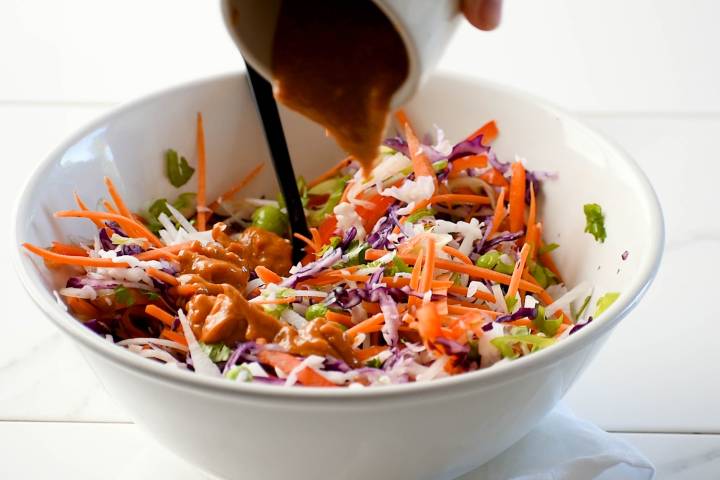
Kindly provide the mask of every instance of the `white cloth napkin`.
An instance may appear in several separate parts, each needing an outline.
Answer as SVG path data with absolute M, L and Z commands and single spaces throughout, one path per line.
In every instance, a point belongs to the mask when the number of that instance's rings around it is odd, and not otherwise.
M 529 434 L 500 455 L 481 467 L 459 478 L 458 480 L 585 480 L 589 479 L 608 480 L 651 480 L 655 474 L 655 469 L 648 459 L 628 443 L 607 433 L 591 423 L 577 418 L 568 408 L 561 404 L 543 419 Z

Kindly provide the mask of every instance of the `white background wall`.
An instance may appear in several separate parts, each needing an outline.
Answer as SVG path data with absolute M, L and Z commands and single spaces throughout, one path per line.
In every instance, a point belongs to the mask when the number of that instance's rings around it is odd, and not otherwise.
M 473 30 L 467 25 L 459 32 L 440 67 L 465 72 L 521 87 L 573 110 L 600 112 L 720 112 L 720 69 L 718 65 L 720 2 L 713 0 L 507 0 L 502 28 L 490 34 Z M 118 102 L 186 80 L 239 68 L 239 58 L 224 32 L 216 0 L 1 0 L 0 23 L 0 101 L 49 101 Z

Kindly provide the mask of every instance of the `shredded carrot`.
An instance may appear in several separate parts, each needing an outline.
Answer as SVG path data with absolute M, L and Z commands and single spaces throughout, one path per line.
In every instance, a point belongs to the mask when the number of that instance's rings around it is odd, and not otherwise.
M 499 131 L 496 122 L 493 120 L 488 122 L 477 130 L 466 139 L 469 140 L 473 140 L 479 136 L 482 135 L 481 143 L 485 146 L 489 146 L 494 139 L 498 137 Z
M 515 232 L 523 230 L 525 211 L 525 188 L 526 174 L 525 169 L 521 162 L 517 161 L 512 164 L 512 173 L 509 196 L 509 209 L 510 231 Z
M 563 334 L 566 329 L 569 328 L 569 324 L 565 323 L 564 323 L 560 325 L 556 333 L 555 334 L 555 338 L 556 338 Z
M 420 293 L 424 293 L 431 289 L 431 285 L 434 273 L 436 255 L 435 246 L 436 244 L 433 236 L 428 236 L 425 251 L 426 257 L 420 280 L 419 289 Z
M 314 227 L 310 227 L 309 229 L 312 239 L 313 243 L 319 248 L 317 249 L 321 249 L 323 242 L 319 232 L 317 228 Z
M 343 325 L 349 327 L 353 327 L 354 323 L 352 321 L 352 316 L 330 311 L 326 312 L 326 318 L 328 321 L 332 321 Z
M 102 202 L 104 209 L 110 213 L 118 214 L 119 213 L 112 204 L 112 203 L 107 200 L 103 199 Z
M 361 333 L 368 333 L 380 330 L 384 322 L 384 316 L 381 312 L 372 316 L 367 319 L 362 321 L 346 331 L 345 333 L 349 338 L 353 338 L 357 335 Z
M 130 265 L 124 262 L 113 262 L 112 259 L 83 257 L 82 256 L 68 255 L 56 253 L 29 243 L 23 243 L 24 248 L 48 261 L 59 264 L 73 265 L 86 267 L 107 268 L 126 268 Z
M 494 318 L 500 316 L 501 314 L 495 311 L 481 308 L 478 305 L 469 303 L 454 299 L 448 299 L 447 309 L 449 314 L 459 315 L 468 314 L 483 314 Z
M 290 354 L 278 351 L 269 350 L 265 349 L 258 354 L 258 358 L 260 362 L 282 370 L 287 375 L 301 364 L 301 360 Z M 311 367 L 306 367 L 296 374 L 298 382 L 306 386 L 327 387 L 335 387 L 336 385 L 331 382 Z
M 179 286 L 179 281 L 175 276 L 154 268 L 147 268 L 146 271 L 149 276 L 161 281 L 171 286 Z
M 400 129 L 404 129 L 406 125 L 410 125 L 410 122 L 408 117 L 404 109 L 400 108 L 401 109 L 397 109 L 394 113 L 395 120 L 396 120 Z
M 418 327 L 419 333 L 426 345 L 430 342 L 434 341 L 437 337 L 441 335 L 441 318 L 436 309 L 436 305 L 432 303 L 422 305 L 417 311 Z
M 555 263 L 552 257 L 552 252 L 544 252 L 539 258 L 541 263 L 546 267 L 554 274 L 555 274 L 558 279 L 558 281 L 562 282 L 562 278 L 560 272 Z M 542 241 L 538 243 L 542 245 Z
M 301 234 L 297 232 L 293 234 L 294 237 L 299 239 L 304 242 L 308 246 L 309 250 L 305 250 L 309 253 L 316 252 L 318 252 L 320 249 L 312 240 Z
M 488 237 L 498 231 L 499 227 L 503 220 L 505 216 L 505 208 L 504 204 L 505 194 L 505 188 L 502 188 L 497 201 L 490 229 L 488 233 Z
M 150 316 L 160 321 L 171 329 L 175 321 L 175 317 L 171 314 L 153 304 L 148 304 L 145 308 L 145 313 Z
M 68 306 L 74 313 L 92 318 L 96 318 L 100 315 L 100 311 L 96 307 L 86 300 L 76 297 L 66 296 L 65 300 Z
M 77 192 L 73 192 L 73 196 L 79 210 L 83 211 L 87 211 L 89 210 L 85 203 L 84 203 L 80 197 Z M 95 224 L 97 228 L 101 228 L 104 226 L 102 221 L 94 219 L 92 219 L 93 223 Z
M 357 350 L 354 351 L 355 356 L 358 360 L 363 362 L 385 351 L 390 347 L 387 346 L 373 346 Z
M 529 319 L 525 317 L 518 319 L 512 321 L 506 322 L 507 324 L 519 327 L 526 327 L 530 328 L 534 326 L 533 322 Z
M 168 258 L 177 259 L 176 253 L 191 246 L 192 242 L 188 242 L 186 243 L 178 244 L 165 247 L 158 248 L 146 251 L 141 253 L 136 256 L 141 261 L 153 260 L 161 258 Z
M 340 171 L 348 166 L 352 161 L 352 157 L 348 156 L 326 171 L 311 181 L 307 185 L 309 189 L 314 187 L 326 180 L 338 175 Z
M 525 241 L 530 244 L 530 259 L 534 258 L 537 247 L 535 238 L 537 234 L 536 225 L 536 201 L 533 183 L 530 181 L 530 204 L 527 221 L 527 225 Z
M 264 167 L 264 163 L 260 163 L 255 167 L 244 177 L 229 189 L 217 197 L 218 198 L 207 207 L 213 211 L 220 207 L 221 203 L 231 199 L 246 186 L 261 172 Z
M 472 277 L 485 279 L 506 285 L 510 284 L 511 276 L 484 268 L 446 260 L 439 259 L 435 261 L 435 268 L 439 269 L 468 274 Z M 384 250 L 369 249 L 365 253 L 365 258 L 371 261 L 375 260 L 388 253 Z M 532 292 L 538 292 L 542 288 L 527 281 L 521 280 L 519 288 Z M 409 255 L 398 255 L 399 258 L 409 265 L 415 265 L 418 260 L 417 256 Z
M 292 296 L 293 297 L 273 298 L 269 298 L 257 297 L 251 300 L 249 303 L 258 304 L 274 304 L 272 305 L 288 304 L 292 303 L 296 301 L 296 297 Z
M 167 328 L 166 328 L 161 331 L 160 337 L 169 340 L 173 341 L 182 345 L 187 346 L 187 342 L 185 336 L 181 333 L 176 332 Z
M 118 214 L 104 212 L 75 210 L 57 211 L 54 216 L 60 218 L 84 218 L 100 220 L 108 220 L 117 222 L 122 227 L 126 230 L 128 234 L 138 237 L 144 237 L 155 246 L 162 247 L 163 243 L 151 232 L 144 226 L 132 219 Z
M 176 287 L 177 294 L 180 296 L 189 296 L 193 295 L 201 288 L 196 285 L 190 284 L 183 284 Z
M 131 211 L 128 208 L 122 198 L 117 191 L 114 184 L 108 176 L 104 177 L 104 182 L 109 193 L 116 207 L 118 212 L 122 215 L 129 218 L 134 218 Z
M 416 178 L 424 177 L 428 177 L 432 178 L 436 191 L 438 186 L 438 181 L 433 168 L 432 164 L 427 156 L 423 151 L 420 143 L 417 137 L 413 131 L 409 123 L 405 123 L 404 127 L 408 148 L 409 155 L 412 162 L 412 165 Z
M 266 284 L 273 283 L 277 284 L 281 282 L 282 278 L 276 273 L 266 267 L 262 265 L 258 265 L 255 269 L 255 272 L 262 281 Z
M 442 247 L 442 250 L 452 256 L 456 257 L 464 263 L 471 265 L 474 263 L 464 254 L 458 250 L 452 247 L 446 245 Z
M 196 137 L 198 160 L 197 164 L 198 186 L 196 199 L 197 203 L 197 214 L 196 218 L 197 228 L 200 231 L 204 231 L 206 227 L 206 162 L 205 139 L 202 114 L 198 111 L 197 118 L 197 126 Z
M 66 255 L 86 257 L 89 255 L 86 250 L 78 246 L 71 245 L 65 244 L 58 242 L 52 242 L 50 249 L 52 252 L 61 254 Z
M 424 253 L 425 252 L 421 251 L 413 268 L 411 275 L 410 284 L 410 288 L 415 291 L 418 291 L 420 283 L 422 265 L 423 261 Z M 410 296 L 408 300 L 408 307 L 416 306 L 420 305 L 421 299 L 414 296 Z
M 482 154 L 480 155 L 475 155 L 462 157 L 452 162 L 452 169 L 449 175 L 450 179 L 459 177 L 461 173 L 470 168 L 483 168 L 487 166 L 488 160 L 487 155 Z
M 478 298 L 486 301 L 493 302 L 495 301 L 494 295 L 479 289 L 474 293 L 473 298 Z M 448 292 L 465 296 L 468 296 L 468 288 L 454 285 L 448 288 Z
M 525 266 L 528 256 L 530 249 L 530 245 L 527 243 L 525 243 L 522 248 L 520 252 L 520 257 L 515 266 L 508 289 L 507 293 L 507 297 L 513 298 L 517 292 Z

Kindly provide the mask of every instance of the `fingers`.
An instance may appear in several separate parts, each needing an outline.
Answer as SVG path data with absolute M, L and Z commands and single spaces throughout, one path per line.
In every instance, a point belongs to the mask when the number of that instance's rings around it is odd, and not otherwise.
M 492 30 L 498 26 L 501 18 L 502 0 L 462 0 L 462 10 L 469 22 L 476 27 L 482 30 Z

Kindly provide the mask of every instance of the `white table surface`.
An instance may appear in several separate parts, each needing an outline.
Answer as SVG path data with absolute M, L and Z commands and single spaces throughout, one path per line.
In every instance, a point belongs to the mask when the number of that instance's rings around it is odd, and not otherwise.
M 716 338 L 718 314 L 714 285 L 720 260 L 720 217 L 714 208 L 720 167 L 720 70 L 714 56 L 702 55 L 720 40 L 713 21 L 720 13 L 718 2 L 696 0 L 684 11 L 672 0 L 650 0 L 597 2 L 508 0 L 507 24 L 491 36 L 463 28 L 443 61 L 443 68 L 468 72 L 519 86 L 564 105 L 623 146 L 639 162 L 654 184 L 665 212 L 667 243 L 661 272 L 642 303 L 620 326 L 565 400 L 576 413 L 634 444 L 655 462 L 661 479 L 720 478 L 720 388 L 717 374 L 720 356 Z M 170 84 L 235 68 L 238 60 L 219 26 L 214 6 L 192 0 L 129 0 L 120 4 L 79 0 L 60 2 L 36 0 L 4 0 L 0 6 L 0 152 L 4 158 L 0 183 L 0 200 L 12 206 L 25 178 L 52 148 L 73 131 L 117 103 Z M 0 255 L 9 272 L 0 278 L 1 297 L 6 308 L 0 338 L 0 478 L 203 478 L 164 450 L 132 424 L 126 413 L 108 397 L 74 347 L 36 309 L 12 273 L 7 253 L 13 247 L 7 233 L 0 237 Z

